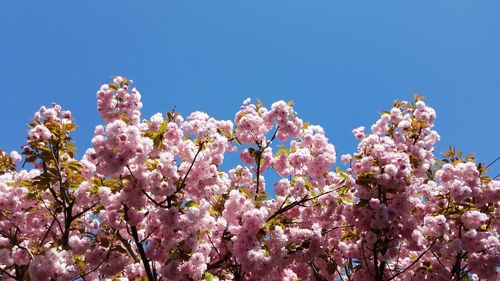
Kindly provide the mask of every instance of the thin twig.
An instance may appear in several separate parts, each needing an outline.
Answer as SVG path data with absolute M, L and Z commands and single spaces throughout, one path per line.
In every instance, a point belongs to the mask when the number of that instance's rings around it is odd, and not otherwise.
M 312 261 L 308 263 L 309 265 L 313 270 L 313 271 L 315 278 L 316 281 L 327 281 L 320 273 L 317 268 L 315 264 Z
M 283 208 L 283 205 L 265 221 L 268 222 L 273 219 L 279 215 L 284 213 L 296 206 L 307 202 L 318 198 L 322 196 L 330 193 L 336 190 L 331 190 L 326 192 L 325 192 L 313 197 L 309 197 L 309 195 L 306 195 L 298 201 L 295 201 L 284 207 Z
M 89 271 L 79 276 L 79 277 L 84 279 L 84 277 L 90 274 L 99 268 L 109 257 L 111 253 L 111 249 L 115 238 L 117 234 L 118 230 L 116 230 L 112 238 L 108 247 L 106 255 L 101 261 L 101 262 L 92 269 Z
M 153 203 L 158 207 L 165 208 L 169 207 L 165 205 L 164 205 L 159 202 L 158 202 L 153 198 L 148 193 L 142 189 L 141 190 L 143 194 L 145 194 L 146 197 Z
M 198 150 L 193 159 L 188 170 L 184 176 L 184 177 L 181 183 L 176 189 L 176 193 L 180 191 L 185 185 L 185 183 L 190 172 L 191 171 L 198 156 L 202 150 L 203 148 L 203 143 L 200 143 L 199 146 Z
M 276 169 L 274 166 L 271 166 L 274 171 L 279 175 L 281 179 L 285 179 Z
M 279 129 L 279 126 L 278 126 L 270 140 L 269 140 L 263 148 L 259 142 L 255 141 L 259 149 L 257 152 L 256 162 L 257 166 L 256 175 L 256 190 L 255 199 L 257 199 L 259 192 L 260 185 L 259 187 L 260 179 L 260 173 L 262 154 L 270 145 L 274 140 L 276 136 Z
M 375 278 L 375 276 L 371 270 L 369 264 L 368 266 L 368 261 L 365 254 L 364 247 L 364 241 L 362 238 L 361 242 L 363 243 L 361 245 L 363 258 L 364 258 L 365 265 L 368 270 L 369 274 L 374 278 Z
M 167 207 L 170 207 L 171 205 L 171 201 L 174 195 L 175 195 L 183 188 L 184 188 L 187 178 L 193 167 L 198 156 L 203 149 L 204 142 L 200 142 L 199 145 L 198 150 L 193 159 L 188 170 L 184 176 L 182 181 L 176 188 L 175 192 L 164 200 L 160 202 L 159 201 L 159 206 L 163 205 L 166 201 L 168 205 Z
M 416 260 L 415 260 L 408 266 L 403 270 L 397 273 L 388 279 L 386 280 L 389 281 L 404 273 L 405 272 L 419 261 L 434 245 L 437 241 L 437 239 L 435 239 L 428 248 L 419 255 Z
M 498 157 L 492 162 L 485 167 L 488 168 L 492 165 L 497 161 L 500 160 L 500 156 Z
M 446 267 L 441 261 L 437 255 L 436 255 L 434 251 L 431 251 L 431 253 L 437 260 L 440 265 L 448 271 L 449 271 Z
M 16 276 L 12 275 L 6 271 L 4 269 L 0 268 L 0 271 L 5 274 L 14 279 L 17 279 Z
M 95 203 L 91 205 L 92 206 L 86 208 L 80 212 L 75 215 L 72 216 L 73 221 L 74 220 L 78 218 L 82 215 L 86 213 L 90 210 L 98 205 L 98 203 Z
M 157 229 L 161 226 L 158 226 L 156 227 L 141 240 L 141 243 L 144 243 Z

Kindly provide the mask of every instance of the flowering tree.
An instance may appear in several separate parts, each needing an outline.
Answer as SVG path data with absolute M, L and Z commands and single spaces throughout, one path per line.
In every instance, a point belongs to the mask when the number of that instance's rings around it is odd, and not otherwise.
M 318 280 L 497 280 L 500 263 L 499 219 L 500 182 L 485 175 L 487 168 L 455 149 L 445 152 L 446 159 L 434 159 L 434 145 L 439 139 L 437 132 L 432 130 L 436 115 L 418 96 L 414 102 L 395 102 L 393 108 L 384 112 L 368 133 L 361 127 L 352 131 L 360 143 L 354 155 L 342 155 L 342 162 L 350 166 L 346 171 L 332 167 L 336 160 L 335 148 L 328 141 L 322 128 L 302 121 L 289 103 L 278 101 L 269 108 L 246 100 L 235 116 L 234 122 L 214 119 L 202 112 L 195 112 L 185 118 L 175 112 L 159 113 L 146 120 L 141 119 L 141 104 L 139 91 L 129 88 L 132 81 L 117 76 L 112 83 L 102 86 L 97 94 L 99 113 L 106 124 L 96 128 L 92 144 L 81 160 L 75 159 L 75 146 L 70 135 L 75 129 L 71 114 L 57 105 L 36 111 L 22 154 L 0 152 L 0 280 Z M 226 153 L 239 153 L 241 163 L 228 171 L 220 169 Z M 280 180 L 268 185 L 263 173 L 276 173 Z M 275 199 L 267 196 L 274 187 Z

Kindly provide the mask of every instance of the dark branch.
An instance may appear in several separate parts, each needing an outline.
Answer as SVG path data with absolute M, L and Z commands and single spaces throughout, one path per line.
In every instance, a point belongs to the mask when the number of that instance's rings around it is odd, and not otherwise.
M 419 255 L 411 264 L 401 271 L 390 277 L 387 281 L 393 280 L 393 279 L 407 271 L 410 268 L 418 262 L 419 262 L 422 257 L 432 248 L 437 241 L 437 239 L 435 239 L 428 248 Z

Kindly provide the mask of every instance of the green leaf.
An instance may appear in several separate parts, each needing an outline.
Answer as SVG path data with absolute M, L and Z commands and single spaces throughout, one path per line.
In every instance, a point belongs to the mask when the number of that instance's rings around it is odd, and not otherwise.
M 343 195 L 347 193 L 349 191 L 349 187 L 345 185 L 341 187 L 340 187 L 338 191 L 339 196 L 340 195 Z
M 38 148 L 43 151 L 45 151 L 51 153 L 51 151 L 52 151 L 50 147 L 46 146 L 42 146 Z
M 188 207 L 195 207 L 199 208 L 200 206 L 199 204 L 192 200 L 188 200 L 190 201 L 186 202 L 185 206 Z
M 251 196 L 251 191 L 247 188 L 239 188 L 240 192 L 241 192 L 249 196 Z
M 415 94 L 414 97 L 415 102 L 424 100 L 425 98 L 425 96 L 421 96 L 417 94 Z
M 353 204 L 356 202 L 353 199 L 346 196 L 340 196 L 338 197 L 337 198 L 337 202 L 342 203 L 348 203 Z
M 204 275 L 204 279 L 207 281 L 212 281 L 214 278 L 213 274 L 209 273 L 210 272 L 205 272 Z
M 26 158 L 26 162 L 35 162 L 37 160 L 37 156 L 35 155 L 31 155 L 33 156 L 29 156 Z
M 273 224 L 274 223 L 274 219 L 272 219 L 267 222 L 265 224 L 263 228 L 267 230 L 270 229 L 270 228 Z
M 159 129 L 159 132 L 162 133 L 166 132 L 167 127 L 169 122 L 166 120 L 164 121 L 163 121 Z
M 290 153 L 291 152 L 287 149 L 281 149 L 277 151 L 275 155 L 278 156 L 282 155 L 280 154 L 285 154 L 289 155 Z
M 76 124 L 72 123 L 68 123 L 70 124 L 65 124 L 64 126 L 66 131 L 71 132 L 75 130 L 76 128 Z
M 256 201 L 264 201 L 270 198 L 269 197 L 267 194 L 261 194 L 256 197 Z
M 263 105 L 262 101 L 259 99 L 257 99 L 257 103 L 256 106 L 257 110 Z
M 76 146 L 74 144 L 70 143 L 66 145 L 67 149 L 68 149 L 67 152 L 71 158 L 73 158 L 76 151 Z

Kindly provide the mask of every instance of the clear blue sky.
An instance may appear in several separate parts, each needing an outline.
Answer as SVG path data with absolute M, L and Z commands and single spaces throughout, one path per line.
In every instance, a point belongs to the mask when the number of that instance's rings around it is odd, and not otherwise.
M 442 137 L 438 151 L 454 144 L 467 152 L 476 152 L 481 161 L 490 162 L 500 154 L 500 1 L 429 0 L 425 1 L 291 1 L 45 1 L 16 1 L 0 2 L 0 148 L 7 150 L 17 149 L 24 143 L 27 123 L 35 110 L 54 101 L 73 111 L 79 125 L 76 137 L 81 154 L 89 144 L 94 127 L 101 122 L 96 111 L 95 93 L 100 85 L 109 81 L 111 75 L 123 75 L 133 80 L 143 95 L 145 117 L 177 107 L 177 111 L 186 114 L 199 109 L 221 119 L 231 119 L 245 97 L 260 98 L 267 104 L 279 99 L 295 101 L 297 111 L 304 120 L 323 126 L 340 154 L 354 151 L 356 143 L 351 133 L 352 128 L 362 125 L 368 126 L 378 118 L 377 112 L 390 107 L 394 99 L 409 99 L 417 92 L 427 97 L 427 102 L 438 111 L 437 128 Z M 493 173 L 500 174 L 500 164 L 496 163 Z

